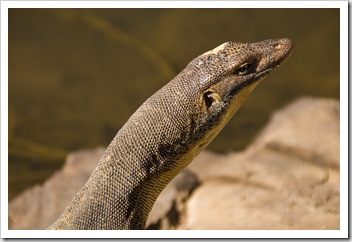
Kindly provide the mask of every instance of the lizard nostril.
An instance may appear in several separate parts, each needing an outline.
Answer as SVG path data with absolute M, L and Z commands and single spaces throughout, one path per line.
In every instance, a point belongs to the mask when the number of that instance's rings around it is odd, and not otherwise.
M 278 43 L 274 45 L 274 49 L 279 50 L 280 50 L 282 46 L 280 45 L 282 44 Z

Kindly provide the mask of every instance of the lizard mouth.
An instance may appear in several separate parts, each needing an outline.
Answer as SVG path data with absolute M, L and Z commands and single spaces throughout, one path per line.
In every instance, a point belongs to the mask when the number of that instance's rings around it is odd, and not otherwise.
M 267 76 L 267 75 L 275 69 L 278 68 L 279 65 L 276 65 L 276 66 L 265 69 L 264 70 L 260 72 L 255 75 L 252 82 L 255 82 L 260 80 Z

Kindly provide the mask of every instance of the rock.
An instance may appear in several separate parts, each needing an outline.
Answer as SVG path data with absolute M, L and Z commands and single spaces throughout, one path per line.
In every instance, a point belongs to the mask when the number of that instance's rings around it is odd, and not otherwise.
M 235 152 L 224 155 L 206 151 L 201 152 L 192 163 L 171 182 L 159 196 L 149 216 L 147 229 L 339 229 L 340 195 L 339 148 L 339 102 L 331 99 L 305 97 L 299 99 L 275 113 L 268 124 L 247 149 L 241 152 Z M 57 172 L 42 185 L 38 185 L 26 191 L 11 202 L 9 206 L 9 221 L 10 229 L 44 229 L 56 219 L 88 178 L 105 149 L 100 149 L 75 152 L 68 157 L 63 169 Z
M 295 159 L 289 159 L 268 151 L 263 151 L 256 155 L 245 157 L 239 160 L 234 160 L 232 155 L 228 157 L 226 166 L 235 172 L 227 172 L 217 176 L 207 177 L 191 196 L 186 206 L 186 221 L 181 228 L 188 229 L 339 229 L 339 190 L 334 182 L 329 181 L 329 170 Z M 225 164 L 219 164 L 219 171 L 221 167 Z M 197 174 L 197 170 L 190 168 Z M 213 164 L 212 169 L 217 169 Z
M 303 97 L 274 114 L 270 122 L 253 143 L 250 148 L 257 150 L 261 149 L 265 147 L 285 154 L 294 156 L 312 163 L 333 168 L 339 168 L 340 156 L 340 109 L 339 102 L 333 99 L 323 98 L 319 99 L 310 97 Z
M 331 99 L 324 99 L 302 98 L 275 113 L 267 126 L 248 149 L 243 152 L 220 156 L 215 159 L 202 159 L 204 153 L 191 164 L 188 168 L 201 178 L 203 184 L 196 189 L 188 201 L 186 207 L 185 223 L 179 226 L 185 229 L 339 229 L 339 147 L 339 102 Z
M 73 152 L 68 156 L 62 169 L 58 171 L 46 181 L 44 184 L 35 186 L 26 190 L 9 203 L 9 229 L 45 229 L 56 220 L 73 197 L 85 183 L 88 179 L 97 162 L 102 155 L 105 149 L 103 148 L 98 148 L 93 150 L 86 150 Z
M 186 223 L 182 228 L 191 229 L 205 229 L 258 230 L 269 229 L 273 230 L 282 229 L 339 229 L 339 212 L 327 209 L 327 207 L 338 207 L 339 203 L 338 194 L 334 194 L 325 187 L 318 186 L 323 195 L 322 199 L 314 199 L 307 194 L 303 194 L 296 190 L 289 189 L 285 190 L 274 190 L 270 188 L 231 180 L 230 179 L 220 180 L 209 180 L 203 186 L 196 190 L 187 205 L 187 210 Z M 327 195 L 337 198 L 330 202 Z M 317 203 L 318 200 L 323 203 Z M 313 189 L 310 190 L 314 194 Z

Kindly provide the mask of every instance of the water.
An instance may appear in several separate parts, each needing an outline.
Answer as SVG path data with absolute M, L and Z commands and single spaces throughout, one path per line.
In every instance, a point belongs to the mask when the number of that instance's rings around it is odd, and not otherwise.
M 227 41 L 253 42 L 271 38 L 289 37 L 295 42 L 295 49 L 289 60 L 262 82 L 251 95 L 233 119 L 208 148 L 218 152 L 244 149 L 270 118 L 271 113 L 298 97 L 307 95 L 339 98 L 339 9 L 61 9 L 9 9 L 9 195 L 10 199 L 27 187 L 43 181 L 61 166 L 68 152 L 79 149 L 107 145 L 132 113 L 151 95 L 185 67 L 194 57 Z

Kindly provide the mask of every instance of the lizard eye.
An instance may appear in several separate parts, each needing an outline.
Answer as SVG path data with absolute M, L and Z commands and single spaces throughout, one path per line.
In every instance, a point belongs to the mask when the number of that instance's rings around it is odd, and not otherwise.
M 250 63 L 246 63 L 244 64 L 243 64 L 238 68 L 235 70 L 234 74 L 238 75 L 242 76 L 240 75 L 245 75 L 249 73 L 251 70 L 253 65 Z

